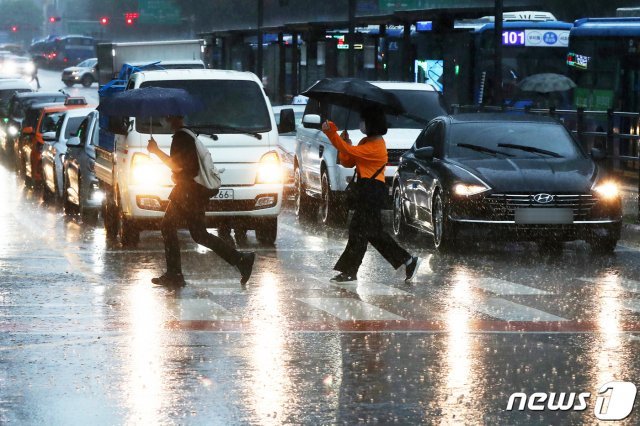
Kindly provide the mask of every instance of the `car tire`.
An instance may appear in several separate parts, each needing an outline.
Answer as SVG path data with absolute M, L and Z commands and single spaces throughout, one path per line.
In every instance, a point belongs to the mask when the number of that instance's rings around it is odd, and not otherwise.
M 66 181 L 65 179 L 65 184 L 63 190 L 63 209 L 66 216 L 71 216 L 75 215 L 79 212 L 78 207 L 78 206 L 74 204 L 69 200 L 68 189 L 69 188 L 67 179 Z
M 296 166 L 294 173 L 294 196 L 295 200 L 294 205 L 294 209 L 296 216 L 300 219 L 315 219 L 317 212 L 317 202 L 311 197 L 306 194 L 306 190 L 302 178 L 302 174 L 299 167 Z
M 618 239 L 607 237 L 601 238 L 595 238 L 588 241 L 592 251 L 599 254 L 612 254 L 617 246 Z
M 49 204 L 55 202 L 55 193 L 50 190 L 46 182 L 43 182 L 42 189 L 42 198 L 43 202 Z
M 399 184 L 395 184 L 393 192 L 392 220 L 393 235 L 399 239 L 405 238 L 408 234 L 408 227 L 404 213 L 401 189 Z
M 122 247 L 132 248 L 137 246 L 139 242 L 140 232 L 138 228 L 136 227 L 135 222 L 127 218 L 122 210 L 122 209 L 119 205 L 118 210 L 118 225 L 117 230 L 118 240 Z
M 321 177 L 321 195 L 320 214 L 322 222 L 326 225 L 342 225 L 346 223 L 348 215 L 348 210 L 344 204 L 339 202 L 331 190 L 331 187 L 329 181 L 329 177 L 326 171 L 323 171 Z
M 277 238 L 277 231 L 278 227 L 277 218 L 270 218 L 260 222 L 256 227 L 255 231 L 257 240 L 262 244 L 271 246 L 274 245 Z
M 114 202 L 114 196 L 108 196 L 104 201 L 102 205 L 102 215 L 103 215 L 105 231 L 107 239 L 111 241 L 116 241 L 118 237 L 118 211 L 117 207 Z
M 436 249 L 443 252 L 450 251 L 454 248 L 455 238 L 455 233 L 452 224 L 448 221 L 446 213 L 446 206 L 445 201 L 439 190 L 434 195 L 432 201 L 432 216 L 431 220 L 433 227 L 433 244 Z
M 81 80 L 81 82 L 82 86 L 86 88 L 91 87 L 94 81 L 92 76 L 90 75 L 84 75 Z
M 68 87 L 73 87 L 74 85 L 74 83 L 70 81 L 64 81 L 65 86 Z

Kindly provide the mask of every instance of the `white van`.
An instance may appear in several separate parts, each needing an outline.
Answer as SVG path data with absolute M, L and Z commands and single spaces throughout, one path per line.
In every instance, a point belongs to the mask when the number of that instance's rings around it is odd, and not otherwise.
M 185 122 L 211 151 L 213 159 L 221 173 L 222 187 L 216 197 L 211 199 L 206 213 L 208 225 L 214 227 L 224 224 L 235 228 L 254 229 L 259 242 L 273 245 L 277 235 L 277 218 L 282 206 L 283 174 L 277 149 L 278 129 L 267 97 L 258 78 L 250 72 L 204 70 L 190 70 L 143 71 L 132 75 L 125 90 L 151 86 L 184 88 L 204 103 L 205 109 L 185 117 Z M 151 133 L 164 152 L 169 153 L 172 138 L 171 129 L 161 127 L 160 120 L 149 120 L 130 118 L 119 130 L 112 126 L 118 133 L 112 153 L 103 147 L 97 147 L 96 174 L 106 195 L 103 211 L 108 237 L 117 237 L 123 245 L 136 245 L 142 230 L 157 229 L 168 203 L 168 196 L 173 186 L 170 170 L 146 149 Z

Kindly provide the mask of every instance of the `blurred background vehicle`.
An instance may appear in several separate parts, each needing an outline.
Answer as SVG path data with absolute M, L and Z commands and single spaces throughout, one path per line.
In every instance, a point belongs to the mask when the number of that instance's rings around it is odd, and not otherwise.
M 96 67 L 97 63 L 97 58 L 89 58 L 72 67 L 65 68 L 62 73 L 61 79 L 67 87 L 72 87 L 74 84 L 79 83 L 86 87 L 90 87 L 94 82 L 98 80 Z

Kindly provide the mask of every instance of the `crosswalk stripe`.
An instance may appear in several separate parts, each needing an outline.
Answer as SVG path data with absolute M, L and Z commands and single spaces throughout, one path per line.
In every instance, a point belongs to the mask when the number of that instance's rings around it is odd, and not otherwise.
M 473 310 L 495 318 L 507 321 L 568 321 L 567 319 L 547 313 L 543 311 L 503 299 L 499 298 L 488 298 L 487 300 L 474 302 L 469 308 Z
M 496 278 L 480 278 L 472 280 L 472 285 L 495 294 L 498 295 L 548 295 L 552 293 L 531 287 Z
M 376 306 L 355 299 L 339 298 L 298 298 L 300 302 L 304 303 L 328 313 L 342 320 L 374 321 L 377 320 L 404 320 L 404 318 Z
M 220 305 L 207 299 L 178 299 L 178 320 L 183 321 L 212 320 L 220 320 L 237 321 L 239 318 Z
M 412 294 L 397 288 L 378 283 L 369 283 L 358 281 L 360 282 L 348 283 L 338 283 L 330 282 L 329 284 L 335 287 L 363 296 L 409 296 Z
M 622 303 L 623 305 L 626 309 L 635 313 L 640 313 L 640 300 L 624 300 Z
M 626 291 L 634 293 L 640 293 L 640 281 L 633 280 L 624 278 L 615 277 L 616 284 L 618 284 Z M 596 278 L 580 277 L 579 280 L 593 283 L 598 284 L 607 282 L 607 278 Z

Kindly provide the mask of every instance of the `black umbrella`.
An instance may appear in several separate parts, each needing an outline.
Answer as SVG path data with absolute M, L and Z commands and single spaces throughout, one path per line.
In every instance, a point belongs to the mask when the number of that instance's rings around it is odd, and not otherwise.
M 384 112 L 397 115 L 403 114 L 405 110 L 398 98 L 392 93 L 371 84 L 364 80 L 353 78 L 325 78 L 315 83 L 301 94 L 313 99 L 345 107 L 351 110 L 361 111 L 371 107 L 376 107 L 381 108 Z

